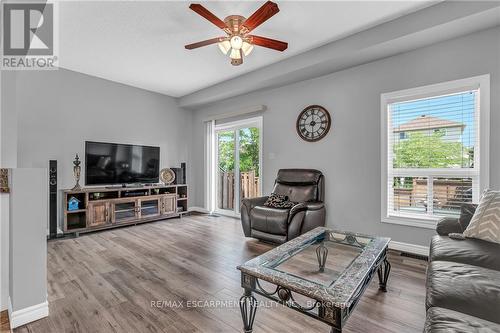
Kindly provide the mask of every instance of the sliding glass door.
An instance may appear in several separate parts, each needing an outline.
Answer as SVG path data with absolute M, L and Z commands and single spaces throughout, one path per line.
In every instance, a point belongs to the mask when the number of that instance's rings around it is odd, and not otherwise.
M 216 210 L 221 211 L 219 210 L 234 211 L 236 201 L 234 197 L 235 192 L 235 183 L 234 179 L 235 173 L 236 151 L 236 132 L 233 130 L 221 130 L 216 132 L 217 151 L 216 186 Z
M 260 117 L 242 121 L 219 124 L 215 126 L 216 162 L 214 179 L 215 192 L 215 208 L 216 212 L 232 216 L 239 215 L 241 200 L 244 198 L 256 197 L 261 195 L 261 179 L 260 175 L 261 165 L 261 135 L 262 121 Z

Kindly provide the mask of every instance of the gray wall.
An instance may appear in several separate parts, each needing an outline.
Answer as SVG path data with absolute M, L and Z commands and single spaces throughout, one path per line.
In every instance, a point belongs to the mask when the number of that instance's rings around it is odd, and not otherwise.
M 18 148 L 18 167 L 46 167 L 49 159 L 57 159 L 59 164 L 59 184 L 61 188 L 66 188 L 74 185 L 72 173 L 72 162 L 76 152 L 84 158 L 84 141 L 89 140 L 152 145 L 160 146 L 161 156 L 161 167 L 176 166 L 187 159 L 188 149 L 186 143 L 189 138 L 191 120 L 189 111 L 179 109 L 174 98 L 74 72 L 63 69 L 56 71 L 19 72 L 17 76 Z
M 203 157 L 203 144 L 204 140 L 203 119 L 210 115 L 236 111 L 252 105 L 263 104 L 269 108 L 264 114 L 263 147 L 263 189 L 266 194 L 271 191 L 274 178 L 278 169 L 288 167 L 304 167 L 321 169 L 326 175 L 327 225 L 343 229 L 388 236 L 397 241 L 423 245 L 427 245 L 434 230 L 381 223 L 381 187 L 380 126 L 380 94 L 387 92 L 490 73 L 491 77 L 491 124 L 490 183 L 493 188 L 500 188 L 500 153 L 497 146 L 500 141 L 500 111 L 499 77 L 500 73 L 500 28 L 497 27 L 377 61 L 338 72 L 322 77 L 274 89 L 249 94 L 225 100 L 195 112 L 193 122 L 192 164 L 194 168 L 192 178 L 193 188 L 202 189 L 204 184 Z M 297 136 L 295 128 L 296 117 L 303 108 L 311 104 L 321 104 L 331 112 L 333 120 L 332 129 L 326 138 L 316 143 L 306 143 Z M 204 206 L 204 191 L 193 191 L 190 195 L 195 198 L 194 205 Z
M 17 119 L 15 110 L 16 78 L 16 72 L 10 71 L 2 71 L 1 76 L 1 102 L 0 106 L 1 110 L 0 117 L 0 153 L 1 151 L 0 160 L 0 166 L 4 168 L 15 168 L 17 165 Z
M 44 231 L 48 216 L 48 180 L 47 169 L 23 169 L 17 168 L 11 170 L 10 178 L 12 186 L 10 197 L 10 232 L 9 255 L 9 292 L 13 312 L 32 306 L 39 305 L 47 301 L 47 243 Z
M 74 72 L 62 69 L 56 71 L 32 71 L 18 72 L 16 83 L 16 103 L 18 127 L 18 141 L 17 146 L 18 168 L 46 167 L 49 159 L 58 159 L 58 189 L 71 188 L 74 184 L 72 170 L 75 153 L 78 153 L 84 163 L 84 142 L 87 140 L 160 146 L 160 167 L 168 167 L 179 166 L 181 162 L 188 160 L 188 144 L 191 122 L 191 111 L 179 109 L 174 98 Z M 84 185 L 84 165 L 82 162 L 82 171 L 81 184 Z
M 9 98 L 9 96 L 15 96 L 15 73 L 11 71 L 0 71 L 1 93 L 0 100 L 0 166 L 4 168 L 15 168 L 17 164 L 17 120 L 15 110 L 15 98 Z M 5 193 L 0 193 L 0 270 L 0 311 L 6 310 L 8 306 L 9 286 L 9 194 Z

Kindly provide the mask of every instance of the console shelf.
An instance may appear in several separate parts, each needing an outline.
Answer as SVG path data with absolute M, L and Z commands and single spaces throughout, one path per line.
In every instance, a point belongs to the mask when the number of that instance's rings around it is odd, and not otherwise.
M 79 191 L 63 190 L 64 220 L 64 233 L 79 233 L 116 227 L 125 225 L 152 221 L 174 217 L 178 217 L 187 212 L 187 200 L 188 186 L 184 184 L 177 185 L 148 186 L 138 187 L 99 187 L 85 188 Z M 69 203 L 72 198 L 77 199 L 78 209 L 69 210 Z

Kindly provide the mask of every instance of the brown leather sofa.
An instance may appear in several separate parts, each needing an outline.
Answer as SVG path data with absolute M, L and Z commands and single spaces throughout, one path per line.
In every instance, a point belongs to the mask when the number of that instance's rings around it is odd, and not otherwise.
M 446 236 L 450 233 L 462 233 L 470 221 L 459 221 L 459 219 L 447 218 L 439 221 L 437 228 L 438 235 L 433 237 L 431 243 L 428 269 L 427 274 L 427 289 L 426 302 L 427 314 L 424 332 L 500 332 L 500 244 L 493 243 L 477 239 L 454 240 Z
M 283 243 L 319 226 L 325 226 L 324 187 L 324 176 L 320 171 L 311 169 L 280 169 L 276 178 L 274 186 L 273 193 L 287 195 L 290 201 L 299 203 L 290 209 L 273 208 L 264 206 L 268 196 L 261 197 L 242 200 L 241 211 L 241 221 L 245 237 L 251 237 L 274 243 Z

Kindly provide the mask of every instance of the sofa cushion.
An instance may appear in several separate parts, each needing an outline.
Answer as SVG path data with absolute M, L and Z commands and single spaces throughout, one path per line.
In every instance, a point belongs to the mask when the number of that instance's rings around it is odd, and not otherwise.
M 493 243 L 477 239 L 455 240 L 445 236 L 434 236 L 431 241 L 430 254 L 430 261 L 450 261 L 460 263 L 473 265 L 500 271 L 500 244 Z
M 285 235 L 280 235 L 272 234 L 253 229 L 251 231 L 251 237 L 259 239 L 268 242 L 281 244 L 286 242 L 287 240 L 287 236 Z
M 279 209 L 270 207 L 262 206 L 255 206 L 250 212 L 251 222 L 251 228 L 262 232 L 274 234 L 279 235 L 287 235 L 289 209 Z
M 428 265 L 427 280 L 427 295 L 426 304 L 427 308 L 434 307 L 441 307 L 460 312 L 496 323 L 500 323 L 499 309 L 500 307 L 500 271 L 459 263 L 444 261 L 433 261 Z
M 495 323 L 448 309 L 436 307 L 433 307 L 428 310 L 424 329 L 424 333 L 442 333 L 459 332 L 482 333 L 500 333 L 500 324 Z
M 276 183 L 273 190 L 273 193 L 285 195 L 290 199 L 288 200 L 299 203 L 311 201 L 316 201 L 317 193 L 317 185 L 291 185 L 279 183 Z
M 310 185 L 317 184 L 322 176 L 322 172 L 318 170 L 312 169 L 280 169 L 276 178 L 276 182 L 285 184 L 304 185 Z
M 473 217 L 478 205 L 476 204 L 469 203 L 465 203 L 461 205 L 460 212 L 460 216 L 458 220 L 458 222 L 461 228 L 463 233 L 467 228 L 471 221 Z
M 500 191 L 486 190 L 483 195 L 475 212 L 466 230 L 464 231 L 464 235 L 471 238 L 482 239 L 491 242 L 500 243 Z

